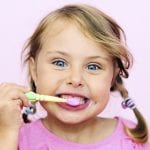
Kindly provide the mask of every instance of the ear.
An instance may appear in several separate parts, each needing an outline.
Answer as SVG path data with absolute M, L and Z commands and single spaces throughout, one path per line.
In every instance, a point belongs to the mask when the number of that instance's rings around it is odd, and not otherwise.
M 32 56 L 29 61 L 29 72 L 33 81 L 34 81 L 35 86 L 37 82 L 37 74 L 36 71 L 37 73 L 36 69 L 37 71 L 36 67 L 36 63 L 34 58 Z

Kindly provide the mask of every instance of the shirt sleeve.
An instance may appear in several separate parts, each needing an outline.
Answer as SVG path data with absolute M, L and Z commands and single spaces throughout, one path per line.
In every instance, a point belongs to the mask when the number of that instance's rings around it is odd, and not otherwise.
M 122 149 L 125 150 L 129 149 L 132 150 L 150 150 L 150 143 L 140 144 L 141 143 L 136 143 L 130 139 L 124 139 L 122 142 Z
M 145 143 L 147 144 L 143 144 L 141 148 L 141 150 L 150 150 L 150 143 Z

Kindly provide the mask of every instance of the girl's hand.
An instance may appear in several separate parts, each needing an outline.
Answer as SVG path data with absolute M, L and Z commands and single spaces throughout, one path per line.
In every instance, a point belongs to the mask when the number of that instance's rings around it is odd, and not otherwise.
M 5 133 L 11 131 L 18 131 L 21 126 L 23 122 L 21 111 L 21 108 L 24 106 L 28 106 L 28 102 L 26 97 L 25 94 L 25 93 L 29 91 L 29 89 L 23 86 L 17 85 L 18 84 L 7 83 L 3 83 L 1 84 L 0 85 L 0 132 L 4 132 Z

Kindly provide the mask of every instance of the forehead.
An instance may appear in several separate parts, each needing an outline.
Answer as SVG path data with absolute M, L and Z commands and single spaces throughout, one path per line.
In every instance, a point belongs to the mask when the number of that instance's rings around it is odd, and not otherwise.
M 73 24 L 68 24 L 68 25 L 63 27 L 63 28 L 57 30 L 57 27 L 56 30 L 57 31 L 56 33 L 53 29 L 53 32 L 48 34 L 47 37 L 48 38 L 44 41 L 42 49 L 44 50 L 42 51 L 55 50 L 61 50 L 67 53 L 71 53 L 75 55 L 80 52 L 81 55 L 87 55 L 85 56 L 96 55 L 101 55 L 105 56 L 108 55 L 105 49 L 99 44 L 85 36 L 81 30 L 76 26 Z
M 59 21 L 59 19 L 57 20 L 51 24 L 47 25 L 47 27 L 42 43 L 42 49 L 45 49 L 45 45 L 46 47 L 48 46 L 50 47 L 54 45 L 59 47 L 59 46 L 63 45 L 67 46 L 67 45 L 71 47 L 71 45 L 75 47 L 77 47 L 80 43 L 80 46 L 84 46 L 87 47 L 90 45 L 91 50 L 92 48 L 93 47 L 97 47 L 97 49 L 103 49 L 103 53 L 104 51 L 105 55 L 109 55 L 109 53 L 104 48 L 102 44 L 95 41 L 93 36 L 93 39 L 92 36 L 89 36 L 88 31 L 89 30 L 82 29 L 82 27 L 78 24 L 75 22 L 71 20 L 71 21 L 60 19 Z M 77 45 L 75 44 L 76 42 L 77 44 Z M 61 41 L 60 39 L 61 37 Z

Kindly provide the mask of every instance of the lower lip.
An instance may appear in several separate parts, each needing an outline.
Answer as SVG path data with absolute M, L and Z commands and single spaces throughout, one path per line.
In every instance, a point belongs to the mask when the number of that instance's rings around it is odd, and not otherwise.
M 76 106 L 72 106 L 66 103 L 58 103 L 59 106 L 64 109 L 71 111 L 77 111 L 86 109 L 89 105 L 90 101 L 86 102 L 85 104 L 83 104 Z

